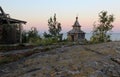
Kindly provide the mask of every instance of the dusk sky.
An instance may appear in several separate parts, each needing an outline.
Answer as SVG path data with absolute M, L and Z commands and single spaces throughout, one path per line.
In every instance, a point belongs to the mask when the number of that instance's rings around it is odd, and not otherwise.
M 78 14 L 79 20 L 79 22 L 82 27 L 82 30 L 88 33 L 92 31 L 93 25 L 94 22 L 98 20 L 98 13 L 103 10 L 108 11 L 108 14 L 113 14 L 115 18 L 114 25 L 114 27 L 112 31 L 116 33 L 120 32 L 120 0 L 0 0 L 0 4 L 6 13 L 10 14 L 11 17 L 14 18 L 27 21 L 27 23 L 28 24 L 24 25 L 24 29 L 28 30 L 29 29 L 33 26 L 37 28 L 40 31 L 38 32 L 43 32 L 48 30 L 47 22 L 50 17 L 54 15 L 55 12 L 57 15 L 57 19 L 61 24 L 63 32 L 68 32 L 72 27 L 75 21 L 75 18 Z

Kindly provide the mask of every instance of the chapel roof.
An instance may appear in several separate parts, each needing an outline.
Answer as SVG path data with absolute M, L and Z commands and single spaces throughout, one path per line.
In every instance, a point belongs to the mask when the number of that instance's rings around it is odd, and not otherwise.
M 76 20 L 73 26 L 74 27 L 81 27 L 80 23 L 79 25 L 78 17 L 76 17 Z
M 73 34 L 76 33 L 86 33 L 81 30 L 77 30 L 73 29 L 68 32 L 69 33 Z
M 76 20 L 73 26 L 73 29 L 68 32 L 69 34 L 80 33 L 86 33 L 82 31 L 80 27 L 81 27 L 81 26 L 78 21 L 78 17 L 76 17 Z M 79 28 L 74 28 L 77 27 Z

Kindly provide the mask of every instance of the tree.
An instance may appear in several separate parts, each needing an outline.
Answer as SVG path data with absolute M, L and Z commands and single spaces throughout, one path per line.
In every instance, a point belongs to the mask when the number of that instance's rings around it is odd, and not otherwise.
M 43 34 L 45 38 L 48 38 L 53 37 L 51 35 L 46 33 L 45 31 Z
M 48 21 L 49 31 L 48 29 L 49 33 L 48 35 L 45 31 L 44 36 L 47 37 L 57 38 L 58 40 L 62 40 L 62 34 L 60 34 L 61 30 L 62 30 L 61 25 L 61 23 L 57 22 L 56 15 L 55 13 L 53 19 L 51 16 L 49 20 L 48 18 Z
M 112 24 L 114 21 L 114 16 L 112 15 L 107 15 L 107 11 L 101 11 L 99 14 L 99 22 L 98 20 L 99 24 L 95 25 L 97 24 L 94 24 L 93 33 L 91 34 L 93 34 L 91 38 L 91 41 L 96 43 L 99 42 L 106 42 L 110 41 L 110 34 L 107 33 L 112 30 L 113 26 Z
M 41 40 L 40 35 L 38 33 L 37 29 L 34 27 L 32 27 L 31 30 L 27 31 L 29 32 L 23 31 L 22 37 L 24 38 L 22 38 L 24 43 L 28 42 L 32 43 L 36 43 Z
M 28 31 L 28 37 L 30 38 L 34 38 L 39 37 L 39 35 L 37 29 L 34 27 L 32 27 L 31 30 Z
M 28 32 L 24 30 L 22 33 L 22 43 L 26 43 L 29 42 L 28 37 Z

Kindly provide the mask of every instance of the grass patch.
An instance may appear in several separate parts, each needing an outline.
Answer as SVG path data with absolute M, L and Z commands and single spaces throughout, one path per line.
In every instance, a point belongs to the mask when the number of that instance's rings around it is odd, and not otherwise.
M 56 45 L 54 46 L 46 46 L 41 49 L 36 49 L 26 52 L 16 54 L 12 54 L 1 56 L 0 57 L 0 65 L 3 64 L 4 64 L 16 61 L 23 58 L 30 56 L 36 53 L 43 52 L 45 52 L 56 48 L 61 47 L 60 45 Z
M 0 46 L 0 52 L 5 52 L 13 50 L 18 50 L 25 49 L 29 49 L 34 47 L 36 46 L 30 45 L 26 46 L 22 44 L 23 45 L 11 46 L 7 45 L 9 46 Z
M 11 62 L 16 61 L 25 56 L 22 55 L 7 55 L 0 58 L 0 64 L 5 64 Z

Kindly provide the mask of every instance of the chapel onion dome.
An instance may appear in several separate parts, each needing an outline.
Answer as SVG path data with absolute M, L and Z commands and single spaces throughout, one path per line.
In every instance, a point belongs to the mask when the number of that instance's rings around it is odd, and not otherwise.
M 81 26 L 78 21 L 78 17 L 76 17 L 76 20 L 73 26 L 74 27 L 81 27 Z
M 68 32 L 68 34 L 72 34 L 79 33 L 84 33 L 84 34 L 86 33 L 81 30 L 81 25 L 79 24 L 78 17 L 76 17 L 75 24 L 74 22 L 73 29 Z

